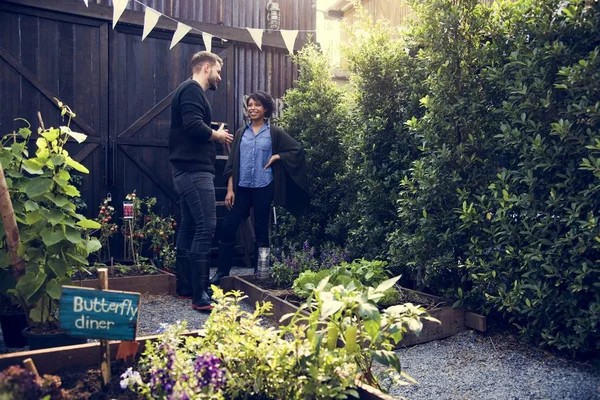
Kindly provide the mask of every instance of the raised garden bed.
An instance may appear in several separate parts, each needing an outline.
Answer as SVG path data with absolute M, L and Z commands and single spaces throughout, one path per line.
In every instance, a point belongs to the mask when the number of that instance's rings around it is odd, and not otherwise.
M 130 291 L 134 292 L 156 294 L 165 294 L 176 295 L 176 276 L 169 272 L 159 269 L 154 269 L 158 273 L 126 276 L 120 269 L 109 267 L 109 289 L 114 290 Z M 73 279 L 73 285 L 78 286 L 92 288 L 98 288 L 99 280 L 92 277 L 91 279 Z M 111 268 L 113 268 L 113 272 L 111 275 Z
M 96 388 L 100 391 L 100 343 L 88 343 L 86 344 L 6 354 L 0 356 L 0 371 L 12 365 L 22 365 L 24 360 L 31 358 L 40 374 L 52 374 L 61 376 L 66 388 L 80 386 L 79 391 L 86 392 Z M 119 387 L 119 372 L 126 367 L 124 362 L 115 360 L 116 355 L 120 341 L 110 341 L 110 346 L 112 363 L 111 368 L 113 372 L 110 386 L 101 398 L 135 399 L 131 392 L 122 391 Z M 393 398 L 368 385 L 357 381 L 357 389 L 362 400 L 392 400 Z M 145 349 L 146 340 L 154 341 L 160 339 L 160 334 L 138 338 L 139 346 L 137 353 L 139 356 Z M 186 335 L 197 336 L 202 331 L 190 331 Z M 122 397 L 113 397 L 122 393 Z
M 459 308 L 452 308 L 445 299 L 408 289 L 402 288 L 403 293 L 407 299 L 417 299 L 427 307 L 430 315 L 439 320 L 441 324 L 423 320 L 423 328 L 419 337 L 412 333 L 408 333 L 399 344 L 399 347 L 409 346 L 449 337 L 467 328 L 485 330 L 485 318 L 472 313 L 467 313 Z M 270 301 L 273 305 L 272 316 L 277 322 L 284 315 L 298 311 L 298 306 L 294 297 L 289 301 L 284 299 L 288 291 L 265 289 L 259 286 L 254 274 L 244 276 L 231 276 L 220 281 L 224 291 L 237 290 L 244 292 L 248 297 L 247 301 L 252 304 L 258 301 Z

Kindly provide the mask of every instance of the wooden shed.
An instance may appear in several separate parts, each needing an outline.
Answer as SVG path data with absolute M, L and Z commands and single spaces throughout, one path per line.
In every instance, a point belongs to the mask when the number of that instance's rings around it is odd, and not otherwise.
M 232 131 L 243 123 L 243 97 L 255 90 L 267 90 L 278 100 L 292 84 L 297 74 L 279 31 L 267 31 L 266 0 L 130 0 L 116 27 L 112 27 L 113 9 L 112 0 L 88 0 L 89 7 L 81 0 L 2 0 L 0 7 L 0 133 L 10 133 L 20 124 L 13 119 L 23 117 L 37 126 L 36 113 L 41 110 L 46 126 L 57 126 L 59 122 L 58 110 L 51 99 L 58 97 L 78 114 L 71 128 L 89 135 L 84 144 L 69 143 L 69 152 L 90 170 L 90 176 L 85 176 L 81 189 L 89 217 L 95 215 L 100 201 L 110 192 L 117 210 L 126 193 L 135 190 L 141 197 L 156 197 L 164 215 L 178 215 L 178 199 L 173 189 L 168 153 L 171 92 L 190 75 L 189 62 L 193 53 L 205 49 L 201 31 L 213 35 L 212 50 L 225 59 L 220 90 L 208 94 L 213 106 L 213 120 L 226 122 Z M 282 30 L 300 30 L 294 48 L 301 48 L 316 23 L 315 0 L 278 0 Z M 142 41 L 145 5 L 164 15 L 147 38 Z M 169 46 L 178 21 L 194 28 L 170 51 Z M 246 28 L 265 29 L 261 51 Z M 217 174 L 222 171 L 225 157 L 217 159 Z M 224 180 L 217 175 L 216 186 L 224 188 Z M 217 190 L 217 200 L 222 200 L 225 192 Z

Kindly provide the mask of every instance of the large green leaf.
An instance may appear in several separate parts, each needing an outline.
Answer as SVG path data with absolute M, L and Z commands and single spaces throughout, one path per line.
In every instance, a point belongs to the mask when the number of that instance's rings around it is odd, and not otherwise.
M 86 258 L 82 257 L 81 255 L 74 252 L 66 252 L 65 256 L 66 255 L 69 258 L 75 261 L 80 264 L 84 265 L 88 265 L 89 263 Z
M 50 258 L 48 261 L 47 265 L 55 276 L 60 278 L 61 277 L 65 276 L 67 272 L 67 265 L 65 261 L 61 258 Z
M 47 199 L 52 202 L 57 206 L 63 208 L 67 207 L 67 205 L 71 203 L 70 200 L 65 197 L 61 195 L 56 196 L 52 193 L 48 193 L 45 197 Z
M 69 127 L 65 126 L 61 126 L 61 132 L 67 134 L 74 139 L 79 143 L 83 142 L 87 139 L 87 135 L 77 132 L 73 132 Z
M 379 310 L 376 305 L 373 304 L 369 302 L 364 302 L 359 305 L 359 313 L 361 317 L 362 318 L 368 320 L 373 320 L 379 323 L 381 316 Z
M 379 292 L 383 292 L 394 286 L 396 282 L 402 277 L 398 276 L 397 277 L 391 278 L 382 282 L 377 286 L 376 291 Z
M 46 283 L 45 288 L 46 292 L 51 298 L 56 300 L 60 299 L 61 295 L 61 286 L 59 282 L 55 279 L 52 279 Z
M 52 186 L 53 182 L 52 180 L 44 177 L 37 177 L 31 179 L 26 185 L 25 189 L 28 196 L 34 198 L 42 195 L 50 191 Z
M 27 200 L 24 205 L 25 206 L 25 210 L 29 212 L 32 211 L 38 210 L 39 208 L 39 204 L 31 200 Z
M 344 303 L 339 301 L 333 300 L 329 301 L 323 302 L 323 306 L 321 310 L 321 318 L 325 319 L 334 314 L 338 311 L 343 307 Z
M 65 226 L 65 232 L 67 240 L 72 243 L 77 244 L 81 243 L 84 239 L 82 237 L 81 231 L 69 226 Z
M 76 170 L 83 173 L 88 174 L 89 174 L 89 170 L 84 166 L 78 162 L 69 157 L 67 157 L 66 162 L 67 165 Z
M 41 136 L 48 142 L 52 142 L 57 139 L 60 133 L 60 131 L 59 130 L 55 128 L 56 129 L 51 129 L 47 131 L 41 133 Z
M 48 247 L 58 243 L 66 238 L 65 234 L 63 231 L 62 227 L 58 226 L 53 228 L 47 228 L 41 231 L 40 235 L 44 243 Z
M 40 214 L 54 226 L 55 225 L 59 223 L 64 219 L 65 215 L 65 214 L 62 210 L 56 209 L 47 210 L 45 209 L 40 209 Z
M 83 228 L 90 229 L 98 229 L 102 226 L 98 222 L 88 219 L 85 218 L 77 222 L 77 225 Z
M 36 293 L 43 285 L 47 276 L 44 271 L 38 270 L 36 273 L 32 270 L 28 270 L 18 281 L 16 287 L 17 291 L 21 297 L 23 297 L 26 301 L 33 297 Z
M 66 160 L 66 158 L 64 155 L 60 154 L 53 154 L 51 157 L 52 164 L 56 167 L 58 167 L 64 164 Z
M 80 196 L 80 192 L 79 191 L 75 186 L 67 184 L 68 185 L 62 186 L 61 185 L 62 189 L 67 196 L 75 197 L 79 197 Z
M 95 237 L 91 237 L 86 242 L 86 246 L 88 250 L 89 253 L 93 253 L 101 249 L 102 245 L 99 240 Z
M 33 225 L 39 221 L 43 218 L 40 212 L 38 211 L 34 211 L 27 213 L 25 216 L 25 223 L 29 225 Z

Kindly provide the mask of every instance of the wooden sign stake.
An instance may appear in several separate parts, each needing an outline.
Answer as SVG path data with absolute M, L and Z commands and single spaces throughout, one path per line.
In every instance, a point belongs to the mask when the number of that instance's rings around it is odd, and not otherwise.
M 103 381 L 103 387 L 107 387 L 109 385 L 111 378 L 110 359 L 110 348 L 108 339 L 100 339 L 100 345 L 102 356 L 101 369 Z M 98 268 L 99 289 L 104 290 L 108 290 L 108 272 L 107 268 Z
M 37 376 L 39 376 L 39 374 L 35 365 L 32 359 L 30 358 L 28 358 L 24 360 L 23 361 L 24 366 L 27 371 L 31 372 Z

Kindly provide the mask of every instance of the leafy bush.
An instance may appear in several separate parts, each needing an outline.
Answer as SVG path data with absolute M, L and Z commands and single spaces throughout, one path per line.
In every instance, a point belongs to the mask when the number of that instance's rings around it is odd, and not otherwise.
M 306 239 L 319 249 L 324 242 L 345 243 L 345 232 L 335 231 L 333 223 L 338 213 L 345 187 L 341 180 L 346 154 L 341 142 L 341 131 L 348 129 L 344 105 L 340 100 L 343 92 L 330 80 L 331 74 L 327 59 L 320 51 L 316 45 L 311 43 L 306 46 L 292 58 L 299 68 L 300 75 L 294 88 L 287 91 L 283 98 L 286 106 L 279 122 L 283 129 L 302 144 L 306 154 L 307 174 L 309 185 L 310 205 L 305 214 L 297 218 L 282 210 L 280 214 L 279 232 L 293 245 L 300 246 Z
M 301 250 L 295 250 L 291 245 L 287 252 L 282 252 L 281 259 L 274 257 L 272 262 L 271 271 L 271 277 L 276 284 L 281 287 L 286 287 L 291 285 L 293 281 L 297 278 L 299 274 L 305 271 L 315 271 L 320 268 L 319 261 L 315 256 L 315 249 L 309 245 L 308 241 L 304 241 Z
M 383 20 L 373 23 L 361 6 L 356 11 L 358 21 L 347 29 L 351 39 L 345 53 L 348 60 L 350 75 L 350 89 L 348 111 L 350 121 L 344 135 L 344 145 L 348 152 L 344 182 L 345 200 L 338 222 L 348 231 L 347 248 L 352 257 L 363 257 L 371 259 L 388 259 L 388 246 L 386 239 L 388 234 L 398 228 L 400 222 L 396 212 L 399 184 L 417 155 L 419 142 L 409 131 L 404 122 L 412 117 L 423 115 L 419 100 L 425 95 L 421 81 L 426 78 L 425 72 L 418 62 L 405 51 L 407 44 L 398 38 L 399 30 Z

